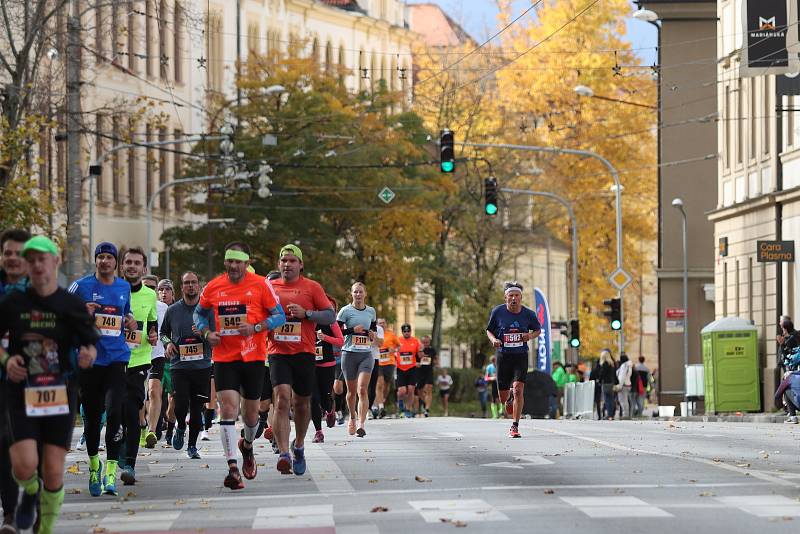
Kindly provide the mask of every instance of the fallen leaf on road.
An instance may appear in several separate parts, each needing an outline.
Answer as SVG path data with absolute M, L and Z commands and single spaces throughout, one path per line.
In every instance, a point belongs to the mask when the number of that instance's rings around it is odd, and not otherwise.
M 712 461 L 716 463 L 718 463 L 722 462 L 722 460 L 718 458 L 713 458 Z
M 431 482 L 431 479 L 427 478 L 423 476 L 418 475 L 414 477 L 416 481 L 422 483 L 427 482 Z
M 205 464 L 201 465 L 201 468 L 208 469 L 210 468 L 209 464 Z
M 550 489 L 545 489 L 543 492 L 544 494 L 551 495 L 555 493 L 554 490 Z
M 175 501 L 175 504 L 178 505 L 186 504 L 186 500 L 184 499 L 179 499 Z
M 130 509 L 128 510 L 127 511 L 127 515 L 134 515 L 136 514 L 135 510 Z
M 701 497 L 713 497 L 714 495 L 714 493 L 707 491 L 703 492 L 702 492 L 698 495 Z
M 454 520 L 456 521 L 452 521 L 452 523 L 455 527 L 462 528 L 467 526 L 467 523 L 459 520 Z
M 745 468 L 750 467 L 751 464 L 749 463 L 743 463 L 741 464 L 736 464 L 736 467 Z
M 135 497 L 138 495 L 135 492 L 131 491 L 126 494 L 126 497 L 131 498 L 131 497 Z
M 108 532 L 105 528 L 97 526 L 92 529 L 93 534 L 94 533 L 103 533 Z
M 615 488 L 614 491 L 615 494 L 621 494 L 625 493 L 625 491 L 619 488 Z
M 387 508 L 383 506 L 377 506 L 371 509 L 371 513 L 384 512 L 388 512 L 388 508 Z
M 79 467 L 77 464 L 72 464 L 74 465 L 69 466 L 66 471 L 71 474 L 82 474 L 82 472 L 80 472 Z
M 464 463 L 458 462 L 457 461 L 456 466 L 465 466 L 468 464 Z
M 688 482 L 691 483 L 695 483 L 698 481 L 694 479 L 689 479 Z
M 372 479 L 368 480 L 368 483 L 378 483 L 378 480 L 376 479 Z
M 71 488 L 65 493 L 70 494 L 81 494 L 81 489 L 77 488 Z

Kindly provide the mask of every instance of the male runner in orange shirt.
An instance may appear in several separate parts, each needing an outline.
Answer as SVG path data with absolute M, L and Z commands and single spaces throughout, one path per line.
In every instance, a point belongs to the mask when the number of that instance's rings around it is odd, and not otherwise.
M 414 417 L 412 410 L 417 380 L 418 355 L 422 350 L 422 346 L 418 339 L 411 335 L 411 327 L 408 323 L 401 326 L 402 337 L 399 340 L 399 345 L 396 357 L 397 367 L 397 395 L 400 413 L 405 411 L 406 417 Z
M 377 417 L 382 418 L 386 417 L 386 412 L 384 404 L 391 387 L 394 378 L 395 366 L 395 358 L 397 350 L 400 344 L 398 337 L 389 329 L 385 318 L 379 318 L 376 323 L 384 329 L 384 342 L 380 348 L 379 361 L 379 373 L 376 391 Z

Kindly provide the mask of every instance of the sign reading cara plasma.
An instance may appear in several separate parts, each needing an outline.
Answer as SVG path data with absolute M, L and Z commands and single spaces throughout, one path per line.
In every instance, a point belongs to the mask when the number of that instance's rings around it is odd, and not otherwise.
M 757 241 L 757 262 L 795 262 L 794 247 L 794 241 Z

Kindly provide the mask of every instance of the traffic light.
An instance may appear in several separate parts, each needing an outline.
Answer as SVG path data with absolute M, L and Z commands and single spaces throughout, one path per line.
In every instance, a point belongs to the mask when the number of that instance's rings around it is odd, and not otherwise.
M 484 185 L 485 215 L 494 216 L 498 211 L 498 185 L 495 177 L 485 178 Z
M 617 331 L 621 330 L 622 326 L 621 313 L 621 302 L 619 298 L 610 299 L 604 300 L 604 305 L 608 308 L 602 313 L 609 319 L 611 328 L 612 330 Z
M 455 168 L 454 137 L 454 133 L 448 129 L 443 129 L 440 133 L 440 170 L 444 173 L 453 173 Z
M 576 318 L 575 320 L 570 320 L 569 337 L 569 344 L 572 348 L 576 348 L 580 347 L 581 341 L 580 343 L 579 322 Z

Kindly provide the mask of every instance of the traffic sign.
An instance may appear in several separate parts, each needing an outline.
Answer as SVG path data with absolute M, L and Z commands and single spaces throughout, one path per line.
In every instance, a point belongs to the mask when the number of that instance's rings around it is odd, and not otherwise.
M 397 195 L 388 187 L 384 187 L 378 194 L 378 196 L 385 204 L 389 204 Z
M 685 316 L 685 312 L 683 308 L 665 308 L 665 319 L 683 319 Z
M 621 268 L 619 268 L 610 275 L 608 279 L 613 287 L 620 291 L 624 289 L 628 285 L 632 282 L 632 277 L 625 271 Z

